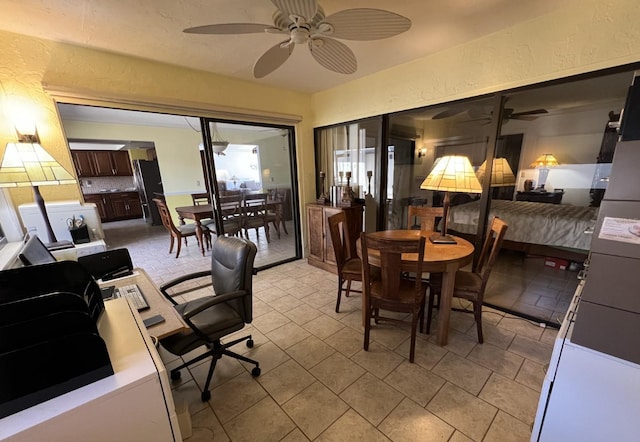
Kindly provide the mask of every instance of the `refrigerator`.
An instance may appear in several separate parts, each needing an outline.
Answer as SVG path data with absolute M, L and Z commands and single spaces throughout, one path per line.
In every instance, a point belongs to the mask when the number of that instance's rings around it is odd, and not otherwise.
M 141 204 L 144 218 L 146 222 L 152 225 L 161 225 L 162 223 L 158 210 L 152 199 L 159 195 L 163 195 L 163 187 L 159 168 L 157 160 L 133 160 L 134 172 L 134 182 L 139 194 Z

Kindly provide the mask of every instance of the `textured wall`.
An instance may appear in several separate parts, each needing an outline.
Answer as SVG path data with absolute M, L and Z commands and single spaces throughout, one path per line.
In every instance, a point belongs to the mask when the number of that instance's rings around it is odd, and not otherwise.
M 424 106 L 540 82 L 609 67 L 640 61 L 640 10 L 637 0 L 583 0 L 565 2 L 565 7 L 555 12 L 442 52 L 313 95 L 312 104 L 315 116 L 313 123 L 315 127 Z

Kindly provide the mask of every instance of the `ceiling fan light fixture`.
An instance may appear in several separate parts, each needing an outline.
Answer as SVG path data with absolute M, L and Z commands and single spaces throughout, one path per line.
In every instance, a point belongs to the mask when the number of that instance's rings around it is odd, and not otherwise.
M 211 133 L 212 141 L 211 139 L 212 148 L 213 152 L 220 155 L 225 151 L 229 144 L 229 142 L 222 139 L 218 132 L 217 128 L 217 124 L 215 122 L 211 124 Z

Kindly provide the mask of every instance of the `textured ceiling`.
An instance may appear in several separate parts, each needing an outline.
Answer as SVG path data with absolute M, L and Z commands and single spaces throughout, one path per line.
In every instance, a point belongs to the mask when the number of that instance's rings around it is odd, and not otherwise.
M 150 59 L 215 73 L 272 86 L 309 92 L 320 91 L 465 42 L 550 12 L 563 3 L 557 0 L 449 0 L 445 1 L 413 0 L 392 1 L 384 0 L 321 0 L 320 4 L 327 15 L 346 9 L 367 7 L 389 10 L 412 20 L 412 27 L 406 32 L 388 39 L 372 41 L 344 41 L 356 55 L 358 66 L 356 73 L 349 75 L 334 73 L 323 68 L 312 58 L 306 46 L 297 47 L 287 62 L 274 72 L 256 81 L 252 75 L 253 64 L 263 53 L 283 39 L 282 35 L 270 34 L 223 35 L 198 35 L 182 33 L 184 28 L 219 23 L 249 23 L 272 24 L 272 14 L 277 8 L 268 0 L 3 0 L 0 15 L 0 29 L 31 36 Z

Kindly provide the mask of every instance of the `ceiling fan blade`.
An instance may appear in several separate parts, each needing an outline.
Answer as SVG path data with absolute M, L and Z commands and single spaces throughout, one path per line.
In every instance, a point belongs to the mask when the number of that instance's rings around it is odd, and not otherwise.
M 240 34 L 263 33 L 267 30 L 276 29 L 271 25 L 248 23 L 228 23 L 224 24 L 213 24 L 188 28 L 183 30 L 184 33 L 199 34 Z
M 457 115 L 458 114 L 464 112 L 464 109 L 455 108 L 451 108 L 438 113 L 431 118 L 434 120 L 446 118 Z
M 320 23 L 329 23 L 333 28 L 333 32 L 326 34 L 332 37 L 349 40 L 358 40 L 362 41 L 382 39 L 394 36 L 408 30 L 411 26 L 411 21 L 407 18 L 389 11 L 367 8 L 356 8 L 341 11 L 327 17 Z
M 347 74 L 353 74 L 357 69 L 357 61 L 353 52 L 344 44 L 334 39 L 321 37 L 315 37 L 309 40 L 309 48 L 314 59 L 325 68 L 338 73 Z
M 545 109 L 535 109 L 533 110 L 521 112 L 513 113 L 509 117 L 512 118 L 529 115 L 547 114 L 549 112 Z
M 318 10 L 318 5 L 317 0 L 271 0 L 276 7 L 277 8 L 288 16 L 294 15 L 303 17 L 308 21 L 312 19 Z
M 515 115 L 517 116 L 512 116 L 508 119 L 512 119 L 526 121 L 533 121 L 537 119 L 539 117 L 535 116 L 531 115 L 532 116 L 522 115 Z
M 283 42 L 279 43 L 271 48 L 260 57 L 256 62 L 253 69 L 254 77 L 257 78 L 261 78 L 271 73 L 281 66 L 289 57 L 293 51 L 295 44 L 290 44 L 286 45 L 290 40 L 286 40 Z

